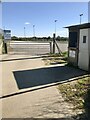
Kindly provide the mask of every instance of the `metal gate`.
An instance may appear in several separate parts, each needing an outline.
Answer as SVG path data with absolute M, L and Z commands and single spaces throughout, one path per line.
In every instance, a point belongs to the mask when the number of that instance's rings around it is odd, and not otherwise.
M 19 55 L 17 54 L 21 55 L 19 54 L 23 55 L 21 54 L 26 55 L 26 54 L 29 55 L 41 55 L 46 54 L 51 52 L 51 43 L 49 42 L 36 42 L 22 41 L 11 41 L 8 45 L 8 54 L 14 54 Z

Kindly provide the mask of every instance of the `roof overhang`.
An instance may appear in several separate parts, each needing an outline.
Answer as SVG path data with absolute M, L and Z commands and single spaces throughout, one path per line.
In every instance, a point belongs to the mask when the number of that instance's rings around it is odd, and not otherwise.
M 90 23 L 85 23 L 83 24 L 74 25 L 65 27 L 63 28 L 75 28 L 79 29 L 90 28 Z

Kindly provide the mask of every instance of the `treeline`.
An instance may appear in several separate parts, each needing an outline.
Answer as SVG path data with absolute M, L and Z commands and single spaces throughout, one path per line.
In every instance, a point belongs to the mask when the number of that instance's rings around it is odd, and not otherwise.
M 53 38 L 49 36 L 50 37 L 18 37 L 14 36 L 10 38 L 13 40 L 18 41 L 52 41 L 53 39 Z M 68 41 L 68 38 L 67 37 L 63 37 L 57 36 L 56 39 L 58 41 Z

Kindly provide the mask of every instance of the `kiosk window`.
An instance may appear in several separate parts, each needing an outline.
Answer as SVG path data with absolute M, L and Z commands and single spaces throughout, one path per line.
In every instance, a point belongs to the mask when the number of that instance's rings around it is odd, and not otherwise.
M 75 47 L 76 49 L 77 45 L 77 32 L 70 32 L 69 35 L 69 47 Z
M 86 43 L 86 36 L 83 36 L 83 43 Z

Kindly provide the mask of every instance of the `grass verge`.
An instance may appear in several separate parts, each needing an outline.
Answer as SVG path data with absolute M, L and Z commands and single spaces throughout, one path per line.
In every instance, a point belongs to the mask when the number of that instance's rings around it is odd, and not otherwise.
M 86 119 L 85 117 L 87 117 L 87 119 L 88 120 L 90 112 L 90 75 L 87 77 L 82 79 L 78 79 L 78 80 L 67 83 L 61 84 L 58 86 L 59 91 L 62 95 L 62 96 L 64 99 L 66 101 L 72 104 L 73 104 L 74 107 L 73 110 L 77 110 L 77 109 L 82 111 L 83 115 L 83 116 L 82 120 Z M 80 117 L 82 117 L 81 115 Z
M 63 52 L 62 55 L 58 53 L 52 54 L 47 54 L 49 55 L 44 58 L 43 57 L 43 61 L 45 62 L 45 65 L 51 65 L 60 64 L 67 63 L 67 52 Z

